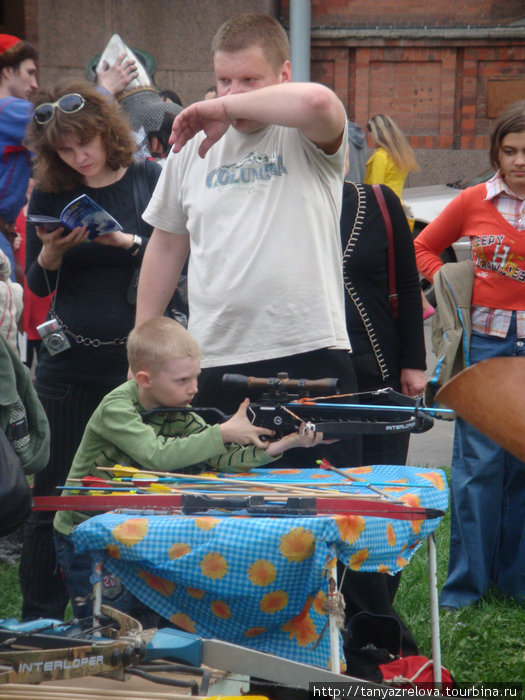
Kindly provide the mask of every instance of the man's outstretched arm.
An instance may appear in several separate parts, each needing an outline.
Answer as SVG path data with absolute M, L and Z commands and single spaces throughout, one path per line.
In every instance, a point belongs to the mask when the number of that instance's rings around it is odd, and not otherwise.
M 144 255 L 139 280 L 137 296 L 136 325 L 141 323 L 155 316 L 163 315 L 170 300 L 176 288 L 180 274 L 189 252 L 189 236 L 171 233 L 155 228 L 152 234 Z
M 231 125 L 238 119 L 246 119 L 268 124 L 276 124 L 300 129 L 308 138 L 327 153 L 335 153 L 340 145 L 346 122 L 346 115 L 342 103 L 331 89 L 316 83 L 291 83 L 285 82 L 251 91 L 229 95 L 195 103 L 183 110 L 174 120 L 170 141 L 175 152 L 180 151 L 184 144 L 198 133 L 204 131 L 206 136 L 199 149 L 199 154 L 202 158 L 212 145 L 220 139 Z

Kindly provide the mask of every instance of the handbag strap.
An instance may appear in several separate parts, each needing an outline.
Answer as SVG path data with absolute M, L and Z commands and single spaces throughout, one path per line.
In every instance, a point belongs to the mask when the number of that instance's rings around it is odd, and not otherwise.
M 398 318 L 398 298 L 396 282 L 395 263 L 393 233 L 391 218 L 386 203 L 383 192 L 379 184 L 374 184 L 372 187 L 382 215 L 386 228 L 388 243 L 388 272 L 389 294 L 389 300 L 394 318 Z

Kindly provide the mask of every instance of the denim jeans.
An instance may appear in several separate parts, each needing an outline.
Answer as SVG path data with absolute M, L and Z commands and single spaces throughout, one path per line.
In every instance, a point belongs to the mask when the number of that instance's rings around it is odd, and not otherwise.
M 76 553 L 72 538 L 64 535 L 54 530 L 54 539 L 57 561 L 65 581 L 75 615 L 80 621 L 91 617 L 93 608 L 92 594 L 93 590 L 93 568 L 95 554 L 86 553 L 80 554 Z M 135 597 L 130 591 L 125 588 L 119 578 L 103 567 L 102 574 L 102 602 L 126 613 L 139 620 L 145 628 L 158 626 L 160 617 Z
M 525 464 L 499 446 L 459 417 L 455 427 L 451 476 L 451 532 L 448 577 L 441 593 L 440 602 L 442 606 L 458 608 L 475 603 L 484 595 L 492 583 L 503 594 L 525 601 Z M 494 357 L 525 355 L 525 339 L 517 339 L 515 316 L 505 339 L 472 332 L 470 351 L 472 364 Z M 486 386 L 487 400 L 490 400 L 490 386 Z

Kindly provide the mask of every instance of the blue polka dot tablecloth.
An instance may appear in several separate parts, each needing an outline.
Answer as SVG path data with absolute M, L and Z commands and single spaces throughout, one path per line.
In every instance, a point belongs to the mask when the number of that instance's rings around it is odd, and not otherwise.
M 77 527 L 73 535 L 77 551 L 102 555 L 105 568 L 115 575 L 144 603 L 182 629 L 207 638 L 216 638 L 312 665 L 329 668 L 330 650 L 326 607 L 328 566 L 337 558 L 354 571 L 396 573 L 406 566 L 421 543 L 439 524 L 440 518 L 425 520 L 407 520 L 355 515 L 273 517 L 232 515 L 226 513 L 197 515 L 122 513 L 110 512 L 93 517 Z M 397 485 L 377 487 L 409 505 L 446 511 L 448 507 L 448 487 L 442 470 L 402 466 L 378 465 L 343 470 L 367 483 Z M 332 486 L 351 493 L 371 494 L 367 487 L 347 482 L 337 474 L 319 469 L 283 469 L 259 468 L 238 476 L 244 480 Z

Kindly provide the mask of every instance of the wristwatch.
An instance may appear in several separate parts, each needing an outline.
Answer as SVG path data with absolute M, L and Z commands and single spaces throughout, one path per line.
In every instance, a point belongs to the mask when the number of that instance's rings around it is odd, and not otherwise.
M 128 251 L 131 255 L 135 255 L 139 249 L 142 245 L 142 238 L 134 233 L 133 238 L 133 242 L 132 246 L 128 249 Z

